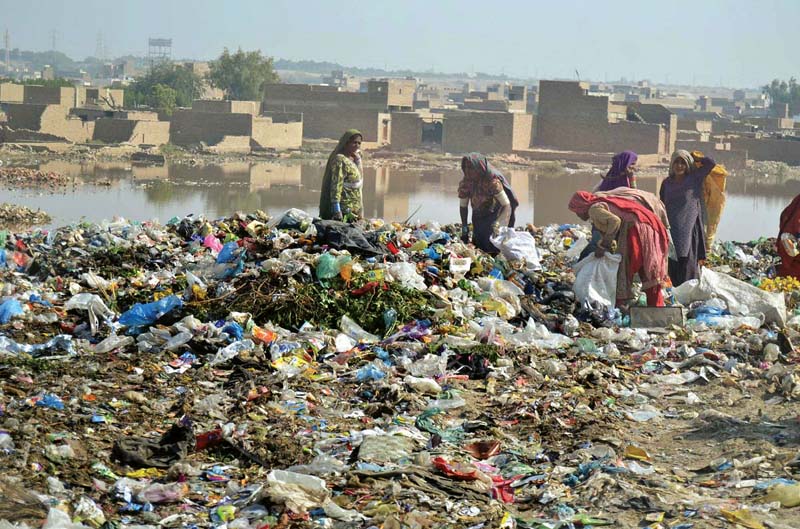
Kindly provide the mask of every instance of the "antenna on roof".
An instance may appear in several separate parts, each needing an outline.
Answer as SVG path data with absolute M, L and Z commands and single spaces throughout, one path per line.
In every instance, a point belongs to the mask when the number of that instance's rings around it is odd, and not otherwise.
M 575 68 L 576 80 L 580 81 L 580 75 L 578 70 L 576 69 Z

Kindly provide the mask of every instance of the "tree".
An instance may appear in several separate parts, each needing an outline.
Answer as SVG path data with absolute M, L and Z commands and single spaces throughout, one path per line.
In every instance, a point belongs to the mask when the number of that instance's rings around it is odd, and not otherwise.
M 265 84 L 281 82 L 274 70 L 272 57 L 263 57 L 260 51 L 244 52 L 241 48 L 232 55 L 226 47 L 219 58 L 211 63 L 208 78 L 213 86 L 225 91 L 227 99 L 238 100 L 261 100 Z
M 793 76 L 788 82 L 775 79 L 768 85 L 763 86 L 763 92 L 769 96 L 773 105 L 780 104 L 788 104 L 791 114 L 795 115 L 800 113 L 800 85 Z
M 202 88 L 202 79 L 189 68 L 169 63 L 162 63 L 152 67 L 146 75 L 129 84 L 125 89 L 125 107 L 137 107 L 143 105 L 153 106 L 153 101 L 163 98 L 166 94 L 163 88 L 169 88 L 174 91 L 175 99 L 173 107 L 190 107 L 193 100 L 200 96 Z M 155 97 L 156 87 L 160 85 L 162 87 L 159 91 L 160 97 Z M 167 96 L 164 102 L 168 102 L 172 99 Z M 159 106 L 153 108 L 165 108 Z
M 151 107 L 165 110 L 167 115 L 171 115 L 177 106 L 177 91 L 171 87 L 161 84 L 156 84 L 153 88 L 150 95 L 149 104 Z

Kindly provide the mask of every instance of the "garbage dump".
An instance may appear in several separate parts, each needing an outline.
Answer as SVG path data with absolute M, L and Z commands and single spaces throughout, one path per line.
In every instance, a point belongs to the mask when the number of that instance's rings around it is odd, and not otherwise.
M 321 222 L 298 209 L 272 219 L 260 211 L 214 220 L 191 216 L 161 224 L 123 220 L 1 235 L 0 376 L 0 528 L 224 527 L 243 529 L 299 527 L 454 528 L 689 527 L 797 527 L 800 484 L 800 394 L 798 285 L 775 277 L 774 240 L 717 244 L 702 279 L 666 296 L 670 304 L 683 303 L 687 325 L 640 330 L 587 284 L 574 292 L 576 258 L 590 236 L 586 226 L 564 225 L 503 232 L 496 241 L 502 252 L 495 258 L 460 242 L 458 225 Z

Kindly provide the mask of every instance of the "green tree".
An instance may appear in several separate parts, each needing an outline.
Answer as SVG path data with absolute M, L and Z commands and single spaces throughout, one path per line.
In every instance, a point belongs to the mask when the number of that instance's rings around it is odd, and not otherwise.
M 198 98 L 201 93 L 203 80 L 189 68 L 169 63 L 162 63 L 152 67 L 146 75 L 125 87 L 125 107 L 137 107 L 143 105 L 153 106 L 155 87 L 159 85 L 172 89 L 175 94 L 175 107 L 190 107 L 193 100 Z M 163 96 L 163 88 L 161 92 Z
M 274 70 L 272 58 L 263 56 L 260 51 L 245 52 L 241 49 L 232 55 L 226 47 L 219 58 L 211 63 L 208 78 L 213 86 L 225 91 L 227 99 L 238 100 L 261 100 L 264 85 L 270 83 L 278 83 L 280 79 Z
M 149 101 L 149 105 L 154 108 L 165 110 L 168 115 L 172 114 L 177 106 L 177 91 L 171 87 L 161 84 L 156 84 L 151 91 Z
M 800 85 L 793 76 L 788 82 L 775 79 L 768 85 L 763 86 L 763 92 L 771 98 L 773 105 L 780 104 L 788 104 L 792 115 L 800 114 Z

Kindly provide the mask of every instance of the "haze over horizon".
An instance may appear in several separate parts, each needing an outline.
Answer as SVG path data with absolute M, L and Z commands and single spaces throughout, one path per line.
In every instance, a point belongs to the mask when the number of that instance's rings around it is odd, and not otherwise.
M 56 31 L 56 49 L 78 60 L 95 54 L 100 31 L 110 57 L 147 54 L 147 37 L 173 38 L 173 57 L 213 59 L 225 48 L 257 49 L 275 58 L 337 62 L 346 66 L 445 72 L 485 72 L 523 78 L 575 78 L 576 70 L 584 80 L 647 79 L 659 83 L 756 88 L 775 78 L 786 79 L 797 75 L 796 49 L 791 42 L 800 13 L 800 2 L 789 0 L 711 0 L 701 1 L 675 0 L 669 5 L 628 0 L 538 2 L 512 1 L 489 4 L 472 0 L 428 2 L 411 0 L 401 3 L 365 3 L 352 7 L 320 0 L 233 0 L 223 3 L 206 0 L 143 1 L 115 4 L 93 0 L 84 0 L 80 5 L 52 0 L 31 0 L 23 4 L 0 0 L 0 31 L 9 29 L 12 48 L 37 51 L 51 50 L 52 32 Z

